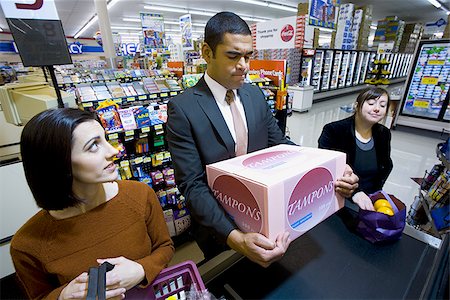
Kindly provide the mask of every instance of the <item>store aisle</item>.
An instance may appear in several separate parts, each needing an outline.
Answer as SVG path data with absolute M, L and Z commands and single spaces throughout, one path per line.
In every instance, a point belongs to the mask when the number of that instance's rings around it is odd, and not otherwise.
M 383 189 L 400 199 L 409 207 L 414 200 L 414 196 L 418 194 L 418 185 L 410 179 L 413 177 L 423 177 L 425 170 L 430 170 L 438 161 L 436 154 L 436 145 L 443 141 L 440 137 L 439 133 L 403 127 L 398 127 L 392 131 L 392 139 L 391 144 L 392 150 L 391 157 L 393 161 L 393 169 Z M 292 116 L 288 118 L 287 125 L 287 133 L 295 143 L 309 147 L 317 147 L 317 142 L 324 125 L 330 122 L 341 119 L 351 115 L 351 114 L 340 107 L 349 106 L 355 101 L 358 93 L 352 94 L 313 104 L 312 108 L 306 113 L 293 112 Z

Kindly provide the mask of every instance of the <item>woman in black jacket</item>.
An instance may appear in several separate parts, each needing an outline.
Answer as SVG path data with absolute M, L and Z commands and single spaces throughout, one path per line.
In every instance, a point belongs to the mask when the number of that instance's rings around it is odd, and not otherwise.
M 389 104 L 389 95 L 386 90 L 378 87 L 370 87 L 363 90 L 358 96 L 355 103 L 355 111 L 354 115 L 345 119 L 326 124 L 318 141 L 320 148 L 340 151 L 347 153 L 347 162 L 352 168 L 354 172 L 359 178 L 359 187 L 352 196 L 352 199 L 360 208 L 368 210 L 374 210 L 373 206 L 368 194 L 381 190 L 393 167 L 392 161 L 390 157 L 391 147 L 390 148 L 391 135 L 390 130 L 384 126 L 378 123 L 384 118 L 388 110 Z

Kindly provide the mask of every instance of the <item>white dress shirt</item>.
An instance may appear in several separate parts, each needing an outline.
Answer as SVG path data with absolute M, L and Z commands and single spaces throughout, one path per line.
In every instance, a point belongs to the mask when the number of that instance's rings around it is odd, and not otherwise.
M 204 77 L 205 81 L 212 93 L 215 99 L 224 119 L 231 134 L 236 143 L 236 134 L 234 128 L 233 120 L 231 110 L 229 104 L 225 100 L 227 89 L 213 79 L 205 71 Z M 236 89 L 232 89 L 235 96 L 235 100 L 238 110 L 241 115 L 245 125 L 247 132 L 248 130 L 247 123 L 245 115 L 245 111 L 242 103 Z

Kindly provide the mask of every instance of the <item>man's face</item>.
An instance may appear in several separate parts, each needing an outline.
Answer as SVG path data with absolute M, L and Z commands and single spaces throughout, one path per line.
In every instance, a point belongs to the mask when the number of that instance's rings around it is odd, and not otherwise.
M 246 35 L 225 33 L 222 42 L 217 45 L 214 55 L 211 49 L 206 43 L 203 45 L 202 52 L 204 58 L 208 64 L 207 69 L 208 75 L 227 89 L 238 89 L 243 85 L 245 77 L 249 69 L 249 60 L 253 52 L 252 45 L 252 35 Z

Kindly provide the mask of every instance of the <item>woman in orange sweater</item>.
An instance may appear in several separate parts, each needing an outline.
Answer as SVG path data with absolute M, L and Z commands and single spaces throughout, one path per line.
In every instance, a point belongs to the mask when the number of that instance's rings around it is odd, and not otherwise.
M 174 250 L 164 219 L 161 207 L 154 191 L 145 184 L 132 181 L 116 181 L 117 171 L 113 159 L 118 152 L 105 138 L 105 132 L 94 114 L 76 109 L 65 108 L 44 111 L 30 120 L 24 128 L 21 139 L 21 152 L 26 179 L 38 206 L 43 208 L 16 232 L 11 244 L 11 254 L 17 275 L 30 299 L 77 299 L 86 297 L 89 269 L 107 261 L 115 266 L 106 276 L 106 298 L 122 299 L 126 291 L 135 286 L 146 287 L 171 260 Z

